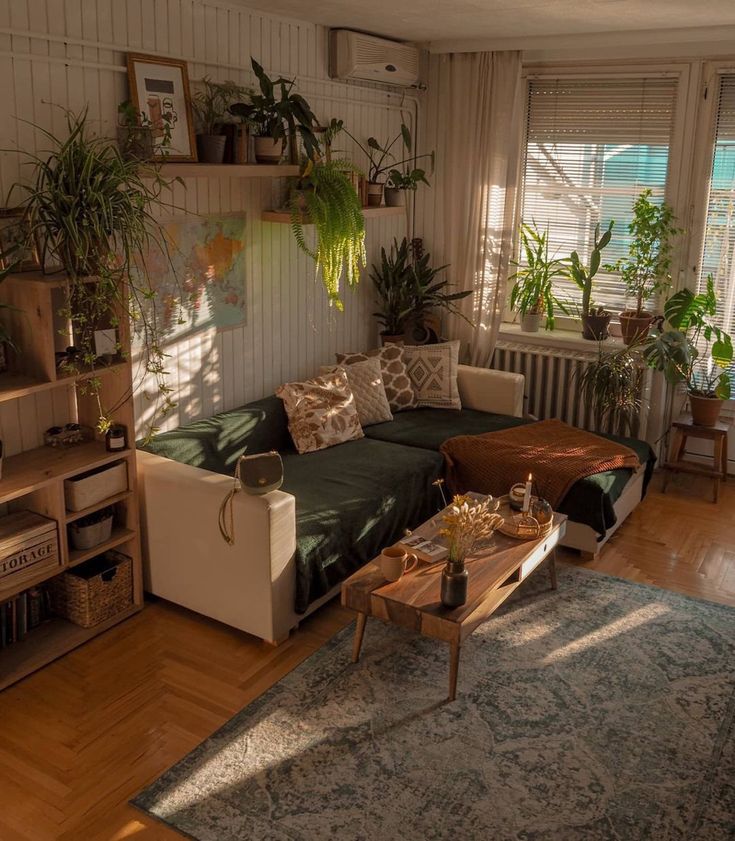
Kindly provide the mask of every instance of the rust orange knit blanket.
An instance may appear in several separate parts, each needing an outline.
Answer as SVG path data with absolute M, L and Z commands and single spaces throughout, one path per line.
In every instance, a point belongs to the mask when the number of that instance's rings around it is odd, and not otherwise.
M 499 496 L 507 493 L 514 483 L 525 481 L 529 474 L 533 474 L 535 490 L 555 508 L 561 503 L 574 483 L 593 474 L 621 468 L 637 469 L 640 464 L 637 454 L 627 447 L 589 432 L 572 427 L 559 420 L 545 420 L 494 432 L 477 435 L 458 436 L 445 441 L 440 449 L 446 461 L 448 487 L 453 494 L 471 491 Z

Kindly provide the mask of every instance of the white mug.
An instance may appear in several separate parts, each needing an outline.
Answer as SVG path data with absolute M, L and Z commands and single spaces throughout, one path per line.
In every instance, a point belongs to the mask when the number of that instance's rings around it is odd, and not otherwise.
M 393 582 L 397 581 L 402 577 L 404 573 L 410 571 L 418 563 L 418 559 L 416 555 L 409 553 L 399 546 L 391 546 L 383 550 L 380 556 L 379 562 L 382 573 L 387 580 Z

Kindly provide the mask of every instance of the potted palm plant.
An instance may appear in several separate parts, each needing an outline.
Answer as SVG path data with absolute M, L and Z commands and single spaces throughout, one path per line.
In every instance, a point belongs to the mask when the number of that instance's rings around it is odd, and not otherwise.
M 200 162 L 217 164 L 223 162 L 227 137 L 220 131 L 229 116 L 229 106 L 238 98 L 249 95 L 248 90 L 230 80 L 220 83 L 212 81 L 208 76 L 202 79 L 202 89 L 195 93 L 192 103 L 195 119 L 199 128 L 196 138 L 197 146 L 197 155 Z
M 607 270 L 620 272 L 629 295 L 635 299 L 635 307 L 621 312 L 619 317 L 624 341 L 629 345 L 648 334 L 654 315 L 645 308 L 645 304 L 669 287 L 671 279 L 670 274 L 672 239 L 678 231 L 674 224 L 674 214 L 672 208 L 664 202 L 660 206 L 651 201 L 652 190 L 647 189 L 638 196 L 634 205 L 634 215 L 628 229 L 631 238 L 628 255 L 619 259 L 616 263 L 604 266 Z
M 601 341 L 608 338 L 608 330 L 611 314 L 602 307 L 594 305 L 591 298 L 592 292 L 593 280 L 600 267 L 602 250 L 609 244 L 614 226 L 614 221 L 610 221 L 608 229 L 600 237 L 600 227 L 599 223 L 595 226 L 593 247 L 590 257 L 589 267 L 583 266 L 577 251 L 573 251 L 569 260 L 568 274 L 582 292 L 581 314 L 583 339 Z
M 705 291 L 696 295 L 689 289 L 682 289 L 669 298 L 664 305 L 664 316 L 670 328 L 656 329 L 646 345 L 645 358 L 650 366 L 663 372 L 668 382 L 673 385 L 683 383 L 687 391 L 694 425 L 713 426 L 718 421 L 723 401 L 731 397 L 731 380 L 730 371 L 733 361 L 733 347 L 731 337 L 715 323 L 717 299 L 711 274 L 707 278 Z
M 521 330 L 528 332 L 538 332 L 542 315 L 546 316 L 546 329 L 553 331 L 555 306 L 563 310 L 565 306 L 554 296 L 553 285 L 555 279 L 566 276 L 566 268 L 563 260 L 549 256 L 548 229 L 541 233 L 534 224 L 522 225 L 520 231 L 521 250 L 524 260 L 511 262 L 516 268 L 516 272 L 508 278 L 514 283 L 510 299 L 510 307 L 521 314 Z
M 254 150 L 257 163 L 279 163 L 287 146 L 290 164 L 299 164 L 300 153 L 297 142 L 300 138 L 306 158 L 313 159 L 319 154 L 319 144 L 315 134 L 317 121 L 307 101 L 294 91 L 295 79 L 278 78 L 272 81 L 257 61 L 251 57 L 251 66 L 258 81 L 260 93 L 249 94 L 249 102 L 240 102 L 231 104 L 228 112 L 247 121 L 254 129 Z

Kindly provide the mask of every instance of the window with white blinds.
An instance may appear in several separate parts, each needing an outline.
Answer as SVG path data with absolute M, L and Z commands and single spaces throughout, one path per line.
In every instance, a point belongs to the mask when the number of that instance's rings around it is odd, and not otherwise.
M 719 79 L 718 101 L 714 147 L 708 191 L 706 220 L 702 258 L 700 262 L 699 277 L 700 291 L 705 287 L 707 275 L 711 274 L 714 280 L 718 299 L 717 321 L 728 333 L 735 334 L 735 75 L 724 75 Z
M 676 78 L 620 78 L 596 79 L 539 78 L 530 80 L 527 109 L 527 136 L 523 171 L 522 222 L 544 229 L 548 226 L 551 251 L 564 258 L 576 249 L 583 261 L 588 262 L 596 223 L 604 229 L 612 218 L 615 222 L 613 240 L 603 253 L 603 263 L 613 263 L 627 252 L 629 241 L 628 230 L 634 201 L 643 189 L 651 188 L 654 200 L 664 201 L 677 85 Z M 616 312 L 625 308 L 627 295 L 619 275 L 601 269 L 595 279 L 593 302 Z M 575 305 L 582 299 L 576 286 L 562 280 L 558 285 L 558 297 Z

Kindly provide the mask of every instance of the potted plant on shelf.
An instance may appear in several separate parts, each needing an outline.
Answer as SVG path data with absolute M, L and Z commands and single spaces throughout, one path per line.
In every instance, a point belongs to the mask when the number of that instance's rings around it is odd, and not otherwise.
M 373 282 L 378 298 L 380 309 L 373 314 L 383 328 L 380 333 L 382 343 L 401 343 L 404 339 L 406 322 L 413 310 L 412 286 L 412 269 L 408 242 L 405 237 L 400 244 L 395 239 L 388 253 L 381 247 L 381 261 L 379 265 L 373 263 L 370 277 Z
M 564 305 L 554 296 L 553 285 L 555 279 L 567 276 L 564 260 L 549 256 L 548 231 L 540 232 L 534 224 L 522 225 L 520 231 L 521 251 L 525 261 L 511 261 L 517 271 L 508 278 L 514 283 L 510 299 L 510 307 L 521 314 L 521 329 L 526 332 L 538 332 L 542 315 L 546 316 L 546 330 L 553 330 L 555 321 L 554 313 L 556 306 L 564 311 Z
M 696 295 L 689 289 L 682 289 L 669 298 L 664 305 L 664 317 L 670 328 L 657 328 L 647 342 L 645 357 L 648 364 L 655 369 L 663 372 L 668 382 L 673 385 L 683 383 L 687 391 L 694 425 L 713 426 L 718 421 L 723 401 L 731 398 L 731 369 L 733 361 L 732 337 L 716 324 L 717 299 L 711 274 L 707 278 L 705 291 Z
M 602 341 L 608 338 L 608 330 L 611 314 L 602 307 L 594 305 L 591 298 L 592 292 L 593 280 L 600 267 L 602 250 L 609 244 L 614 226 L 614 221 L 610 221 L 608 228 L 600 237 L 600 227 L 599 223 L 595 226 L 593 247 L 590 257 L 589 267 L 583 266 L 577 251 L 573 251 L 569 259 L 568 272 L 570 277 L 582 292 L 581 314 L 583 338 L 589 340 Z
M 205 76 L 202 81 L 202 89 L 195 93 L 192 102 L 193 111 L 199 130 L 196 136 L 198 160 L 203 163 L 218 164 L 223 163 L 227 137 L 222 132 L 222 126 L 230 115 L 229 107 L 236 99 L 249 95 L 249 90 L 231 81 L 215 82 Z
M 407 166 L 415 166 L 418 161 L 429 158 L 433 169 L 434 152 L 417 155 L 410 154 L 412 150 L 412 139 L 410 130 L 407 125 L 402 123 L 399 133 L 392 139 L 381 145 L 374 136 L 369 137 L 366 146 L 359 141 L 346 129 L 343 130 L 357 145 L 364 153 L 368 159 L 367 205 L 371 207 L 379 207 L 382 203 L 385 184 L 380 180 L 383 174 L 392 170 L 401 173 L 400 167 Z M 397 162 L 392 150 L 400 140 L 407 156 Z
M 315 261 L 331 304 L 341 311 L 343 307 L 339 292 L 341 278 L 344 274 L 348 286 L 357 285 L 361 269 L 366 264 L 364 219 L 360 201 L 351 179 L 356 170 L 350 162 L 339 159 L 329 161 L 308 159 L 305 164 L 296 189 L 292 195 L 290 205 L 292 229 L 298 246 Z M 315 243 L 313 248 L 308 244 L 304 224 L 314 225 Z
M 140 161 L 151 161 L 154 156 L 154 144 L 152 123 L 144 113 L 137 111 L 131 100 L 126 100 L 118 105 L 118 128 L 117 133 L 120 150 L 123 156 L 130 159 Z M 161 145 L 164 149 L 170 145 L 171 141 L 172 131 L 170 122 L 164 121 L 163 125 L 164 134 Z
M 12 186 L 25 195 L 21 203 L 29 223 L 24 228 L 28 240 L 23 246 L 38 242 L 41 265 L 60 264 L 66 276 L 65 299 L 60 315 L 68 322 L 74 335 L 76 372 L 94 371 L 97 358 L 94 335 L 99 324 L 132 323 L 140 345 L 140 382 L 148 375 L 157 386 L 153 412 L 147 426 L 149 435 L 156 431 L 155 422 L 175 407 L 167 381 L 161 329 L 151 304 L 156 294 L 143 255 L 157 248 L 167 257 L 165 236 L 154 215 L 168 204 L 162 200 L 162 191 L 170 186 L 155 168 L 123 157 L 114 140 L 90 135 L 86 110 L 78 115 L 66 112 L 68 135 L 63 139 L 38 126 L 33 127 L 44 135 L 50 148 L 41 155 L 25 151 L 34 168 L 29 182 Z M 100 411 L 98 430 L 104 434 L 110 425 L 115 406 L 103 406 L 99 378 L 91 376 L 76 385 L 96 398 Z
M 665 203 L 658 205 L 651 201 L 652 190 L 646 189 L 638 197 L 633 207 L 634 217 L 628 228 L 631 238 L 628 255 L 611 264 L 605 266 L 606 270 L 620 272 L 628 293 L 635 299 L 635 308 L 626 310 L 619 314 L 623 338 L 626 344 L 630 344 L 647 335 L 653 319 L 653 314 L 645 309 L 646 302 L 656 297 L 670 285 L 671 246 L 672 238 L 679 232 L 674 223 L 673 209 Z
M 414 168 L 403 171 L 396 169 L 390 170 L 384 191 L 385 200 L 386 206 L 393 207 L 402 207 L 406 205 L 406 199 L 407 191 L 416 191 L 420 182 L 430 186 L 426 176 L 425 170 L 418 168 Z
M 317 121 L 307 101 L 294 91 L 295 81 L 280 77 L 272 81 L 257 61 L 251 57 L 251 66 L 258 80 L 260 92 L 251 94 L 248 102 L 233 103 L 229 108 L 230 113 L 243 119 L 253 126 L 255 135 L 254 142 L 255 157 L 258 163 L 277 164 L 282 160 L 284 149 L 288 146 L 289 162 L 295 165 L 299 163 L 300 152 L 298 146 L 298 139 L 302 144 L 304 153 L 308 159 L 314 159 L 319 154 L 319 144 L 315 134 Z
M 641 356 L 636 351 L 636 345 L 611 352 L 605 352 L 600 342 L 597 359 L 585 366 L 577 379 L 577 385 L 584 403 L 591 409 L 596 431 L 608 429 L 619 435 L 632 435 L 635 431 L 635 425 L 641 409 L 641 385 L 642 375 Z

